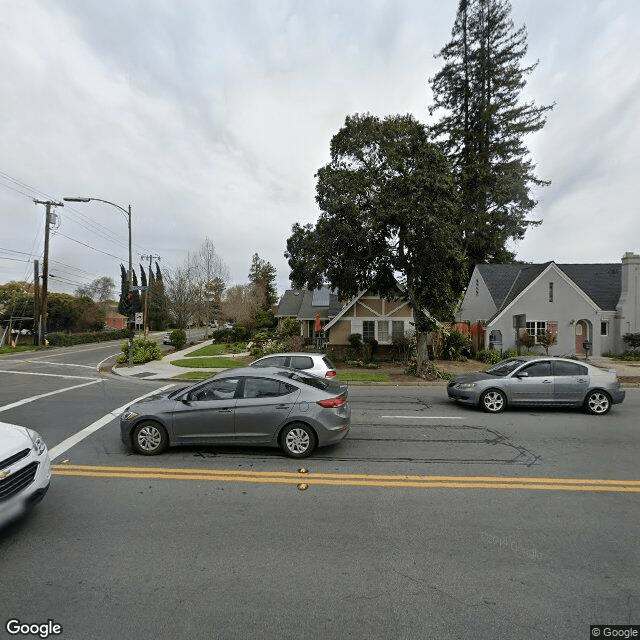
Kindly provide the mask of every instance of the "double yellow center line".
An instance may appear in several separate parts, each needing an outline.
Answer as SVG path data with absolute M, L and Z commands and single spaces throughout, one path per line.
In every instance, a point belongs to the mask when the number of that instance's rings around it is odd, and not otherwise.
M 472 476 L 431 476 L 315 473 L 241 471 L 235 470 L 204 470 L 161 468 L 73 465 L 53 465 L 53 474 L 61 476 L 79 476 L 86 477 L 206 481 L 296 485 L 303 482 L 310 486 L 321 485 L 374 487 L 472 489 L 510 489 L 607 492 L 640 493 L 640 480 L 617 480 L 562 478 Z

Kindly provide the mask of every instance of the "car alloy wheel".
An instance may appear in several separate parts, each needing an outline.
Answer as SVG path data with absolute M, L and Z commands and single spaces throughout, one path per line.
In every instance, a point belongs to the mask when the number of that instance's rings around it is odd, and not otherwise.
M 166 449 L 168 442 L 168 438 L 166 432 L 162 426 L 153 422 L 143 422 L 134 429 L 133 436 L 133 445 L 136 451 L 144 455 L 157 455 Z
M 484 392 L 481 398 L 481 406 L 486 412 L 493 413 L 498 413 L 503 411 L 506 405 L 506 398 L 503 392 L 495 389 Z
M 294 423 L 283 431 L 281 439 L 281 446 L 284 452 L 289 456 L 295 458 L 303 458 L 309 456 L 316 447 L 316 437 L 314 432 L 306 425 L 302 423 Z
M 601 391 L 595 391 L 590 393 L 587 397 L 585 404 L 588 412 L 594 415 L 603 415 L 607 413 L 611 406 L 611 402 L 609 396 L 605 393 Z

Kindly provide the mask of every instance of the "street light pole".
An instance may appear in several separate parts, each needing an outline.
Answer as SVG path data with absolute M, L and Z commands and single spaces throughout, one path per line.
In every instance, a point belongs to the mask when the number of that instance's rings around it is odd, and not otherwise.
M 121 211 L 127 217 L 128 225 L 128 294 L 131 290 L 133 272 L 132 269 L 132 218 L 131 205 L 129 204 L 127 209 L 125 209 L 121 206 L 110 201 L 98 198 L 88 197 L 64 197 L 63 200 L 69 202 L 88 202 L 95 201 L 105 203 L 115 207 Z M 132 340 L 132 332 L 129 338 L 129 353 L 128 362 L 129 366 L 132 366 L 132 353 L 133 349 Z M 127 319 L 129 324 L 131 320 L 130 315 Z

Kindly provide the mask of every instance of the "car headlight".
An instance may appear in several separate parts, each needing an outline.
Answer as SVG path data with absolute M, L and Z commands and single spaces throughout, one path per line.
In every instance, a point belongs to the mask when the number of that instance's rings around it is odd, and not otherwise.
M 137 412 L 127 410 L 123 413 L 122 418 L 123 420 L 128 421 L 129 421 L 135 418 L 139 415 Z
M 43 439 L 40 434 L 30 429 L 28 432 L 33 445 L 33 449 L 34 449 L 37 455 L 42 455 L 47 449 L 46 445 Z
M 458 383 L 455 388 L 462 390 L 475 388 L 476 387 L 476 383 Z

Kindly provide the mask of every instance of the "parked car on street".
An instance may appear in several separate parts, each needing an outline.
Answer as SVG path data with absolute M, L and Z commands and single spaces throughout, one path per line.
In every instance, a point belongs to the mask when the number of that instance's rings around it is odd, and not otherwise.
M 0 422 L 0 527 L 22 513 L 26 508 L 35 504 L 43 498 L 49 487 L 51 475 L 49 454 L 43 439 L 37 432 L 22 426 Z
M 163 343 L 164 345 L 168 345 L 171 344 L 170 333 L 165 333 L 163 336 Z
M 293 369 L 243 367 L 222 372 L 202 382 L 167 393 L 157 395 L 127 407 L 120 419 L 121 435 L 124 444 L 143 455 L 159 454 L 171 445 L 209 444 L 214 445 L 232 444 L 278 446 L 290 457 L 303 458 L 311 454 L 315 448 L 336 443 L 345 437 L 350 427 L 350 411 L 347 385 L 331 379 L 325 379 Z
M 270 366 L 289 367 L 305 371 L 319 376 L 328 378 L 337 377 L 337 372 L 335 366 L 326 355 L 319 353 L 306 353 L 283 353 L 271 354 L 258 359 L 249 365 L 253 367 L 265 367 Z
M 605 415 L 613 404 L 622 403 L 626 393 L 620 386 L 615 371 L 602 369 L 586 363 L 564 358 L 548 357 L 518 357 L 504 360 L 484 372 L 472 373 L 457 376 L 447 385 L 448 398 L 461 403 L 479 406 L 489 413 L 498 413 L 512 405 L 541 405 L 582 407 L 589 413 L 596 415 Z

